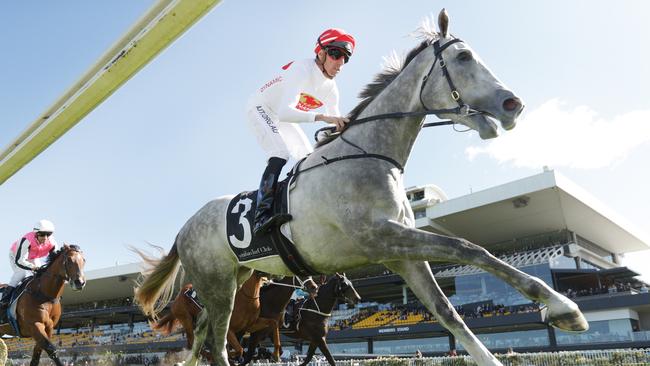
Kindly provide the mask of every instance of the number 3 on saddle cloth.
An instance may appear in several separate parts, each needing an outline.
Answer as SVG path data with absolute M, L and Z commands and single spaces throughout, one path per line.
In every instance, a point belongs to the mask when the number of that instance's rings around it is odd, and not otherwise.
M 318 274 L 308 266 L 291 241 L 289 227 L 283 222 L 279 222 L 267 232 L 256 236 L 252 236 L 253 230 L 257 191 L 247 191 L 239 194 L 232 199 L 228 206 L 226 216 L 227 226 L 226 233 L 231 250 L 237 257 L 240 263 L 244 263 L 266 257 L 279 255 L 287 267 L 295 274 L 299 276 L 306 276 Z M 289 200 L 289 191 L 295 184 L 296 172 L 302 162 L 298 162 L 286 179 L 278 183 L 273 205 L 273 215 L 288 214 Z

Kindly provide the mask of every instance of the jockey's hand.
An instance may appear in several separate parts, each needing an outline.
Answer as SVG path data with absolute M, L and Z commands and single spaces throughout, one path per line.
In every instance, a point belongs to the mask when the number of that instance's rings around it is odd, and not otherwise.
M 328 116 L 326 115 L 318 114 L 315 120 L 320 121 L 324 121 L 324 122 L 336 125 L 336 132 L 340 132 L 343 128 L 349 121 L 349 119 L 345 117 Z

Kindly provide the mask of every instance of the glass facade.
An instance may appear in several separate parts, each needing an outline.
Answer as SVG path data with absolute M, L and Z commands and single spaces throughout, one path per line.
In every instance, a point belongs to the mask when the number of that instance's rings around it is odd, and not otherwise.
M 550 266 L 554 269 L 573 269 L 573 270 L 577 269 L 577 267 L 575 259 L 567 257 L 563 255 L 553 258 L 550 262 Z
M 368 354 L 368 341 L 362 342 L 337 343 L 328 343 L 328 348 L 332 354 Z M 318 350 L 317 353 L 320 354 L 320 350 Z
M 515 331 L 499 333 L 481 334 L 476 334 L 480 341 L 489 349 L 501 349 L 509 347 L 517 348 L 518 347 L 545 347 L 550 345 L 547 329 L 540 329 L 542 330 L 520 331 Z M 460 350 L 464 349 L 460 343 L 456 340 L 456 348 Z
M 373 344 L 373 353 L 381 355 L 391 354 L 395 355 L 400 354 L 410 354 L 414 355 L 417 350 L 424 352 L 445 352 L 449 351 L 449 337 L 436 337 L 434 338 L 404 339 L 396 340 L 375 341 Z
M 466 304 L 475 303 L 482 301 L 493 301 L 494 304 L 501 304 L 507 306 L 525 304 L 532 302 L 526 298 L 515 289 L 501 280 L 488 273 L 483 272 L 476 274 L 459 276 L 454 279 L 455 283 L 455 293 L 448 297 L 455 306 Z M 541 264 L 532 266 L 524 267 L 519 269 L 531 275 L 539 278 L 551 286 L 553 285 L 550 268 L 548 264 Z
M 583 333 L 568 333 L 556 329 L 556 337 L 558 345 L 583 344 L 596 343 L 627 342 L 645 336 L 636 333 L 645 333 L 643 332 L 633 332 L 631 319 L 614 319 L 616 320 L 593 321 L 589 322 L 590 329 Z

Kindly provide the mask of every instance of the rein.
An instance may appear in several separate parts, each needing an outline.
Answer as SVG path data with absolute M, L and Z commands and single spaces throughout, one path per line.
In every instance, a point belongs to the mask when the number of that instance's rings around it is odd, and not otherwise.
M 40 301 L 46 302 L 50 302 L 56 304 L 60 302 L 61 296 L 54 297 L 46 295 L 41 288 L 42 283 L 39 279 L 38 284 L 38 288 L 34 291 L 32 291 L 31 286 L 25 289 L 25 293 L 30 294 Z M 64 252 L 60 254 L 63 256 L 63 266 L 65 275 L 61 275 L 57 273 L 48 273 L 46 269 L 37 276 L 41 277 L 51 277 L 57 279 L 61 279 L 64 283 L 70 279 L 68 272 L 68 252 Z M 34 279 L 37 280 L 36 276 Z
M 344 132 L 351 126 L 379 120 L 415 117 L 425 117 L 429 115 L 448 114 L 455 114 L 461 116 L 468 116 L 478 114 L 483 114 L 483 112 L 472 108 L 462 100 L 460 93 L 456 88 L 447 69 L 447 65 L 442 56 L 442 52 L 454 43 L 459 43 L 463 42 L 460 38 L 455 38 L 440 46 L 439 39 L 432 43 L 435 57 L 434 61 L 428 72 L 422 79 L 422 83 L 420 89 L 419 98 L 424 111 L 385 113 L 353 120 L 348 123 L 348 127 L 340 133 L 340 138 L 345 142 L 362 151 L 364 153 L 352 155 L 346 155 L 332 158 L 320 157 L 325 161 L 305 169 L 296 171 L 295 175 L 319 167 L 327 165 L 331 163 L 344 160 L 366 158 L 373 158 L 383 160 L 388 162 L 399 169 L 400 173 L 404 173 L 404 167 L 394 159 L 380 154 L 373 154 L 368 152 L 344 138 Z M 437 109 L 432 109 L 428 108 L 423 99 L 423 93 L 425 86 L 438 63 L 450 89 L 450 93 L 453 100 L 459 105 L 455 108 Z M 454 125 L 457 123 L 449 119 L 440 121 L 423 124 L 422 128 L 447 125 Z M 325 127 L 316 131 L 314 136 L 316 140 L 320 132 L 328 131 L 332 132 L 336 130 L 336 127 Z

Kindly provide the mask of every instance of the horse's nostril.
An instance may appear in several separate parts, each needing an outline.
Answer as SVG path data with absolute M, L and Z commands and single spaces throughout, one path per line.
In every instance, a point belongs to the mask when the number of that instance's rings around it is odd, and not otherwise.
M 507 98 L 503 103 L 503 107 L 506 111 L 510 112 L 518 110 L 521 106 L 521 101 L 517 98 Z

